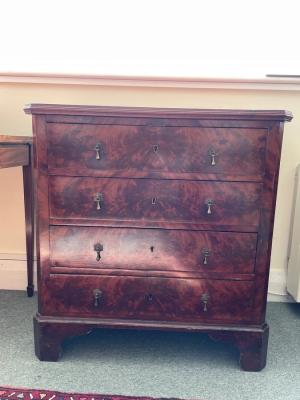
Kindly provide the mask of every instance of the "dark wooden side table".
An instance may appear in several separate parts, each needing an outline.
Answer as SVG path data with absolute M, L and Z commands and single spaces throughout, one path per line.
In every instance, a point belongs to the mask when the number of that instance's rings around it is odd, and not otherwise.
M 22 136 L 16 136 L 0 135 L 0 168 L 5 168 L 18 166 L 22 166 L 23 170 L 24 198 L 25 213 L 26 235 L 27 268 L 27 279 L 28 277 L 27 293 L 28 297 L 32 297 L 34 292 L 33 275 L 34 231 L 34 210 L 33 179 L 32 146 L 32 137 Z

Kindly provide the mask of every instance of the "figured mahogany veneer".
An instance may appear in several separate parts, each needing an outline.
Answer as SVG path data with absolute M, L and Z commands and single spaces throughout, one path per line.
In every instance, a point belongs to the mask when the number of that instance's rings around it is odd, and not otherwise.
M 83 317 L 120 318 L 190 322 L 200 322 L 208 321 L 212 323 L 220 321 L 235 324 L 246 321 L 253 321 L 253 302 L 254 282 L 242 281 L 237 282 L 218 280 L 184 279 L 121 277 L 104 277 L 71 276 L 66 278 L 54 275 L 47 279 L 46 284 L 48 288 L 49 298 L 45 298 L 45 303 L 41 311 L 46 315 L 51 314 L 54 307 L 58 316 Z M 100 290 L 99 302 L 96 306 L 94 290 Z M 201 296 L 207 296 L 207 305 L 205 305 L 205 297 Z
M 132 225 L 141 220 L 152 221 L 164 221 L 170 224 L 179 222 L 184 223 L 237 226 L 242 225 L 251 226 L 257 228 L 259 220 L 259 212 L 261 197 L 262 185 L 253 183 L 221 182 L 207 182 L 176 180 L 156 180 L 148 179 L 88 178 L 55 177 L 51 176 L 49 180 L 50 212 L 50 218 L 61 218 L 109 220 L 129 220 Z M 101 197 L 98 209 L 95 199 L 98 192 Z M 208 200 L 212 200 L 211 213 L 208 213 Z
M 239 174 L 247 180 L 247 176 L 257 176 L 260 180 L 264 173 L 264 159 L 266 148 L 267 129 L 262 129 L 203 127 L 189 127 L 149 126 L 145 125 L 135 126 L 87 124 L 67 124 L 49 123 L 47 128 L 49 163 L 49 172 L 57 174 L 69 174 L 99 176 L 123 175 L 121 171 L 126 171 L 126 174 L 143 175 L 150 175 L 156 171 L 175 173 L 179 175 L 183 173 L 190 173 Z M 211 165 L 210 151 L 215 151 L 215 165 Z M 95 159 L 95 147 L 98 143 L 99 147 L 99 159 Z
M 176 230 L 135 229 L 91 227 L 63 227 L 51 226 L 50 231 L 50 238 L 51 266 L 57 273 L 61 267 L 61 272 L 68 272 L 68 269 L 81 269 L 80 274 L 84 274 L 85 270 L 96 269 L 113 270 L 117 269 L 135 271 L 139 270 L 146 271 L 148 275 L 153 271 L 167 271 L 171 273 L 191 271 L 196 273 L 201 272 L 208 274 L 218 272 L 222 273 L 249 274 L 254 272 L 257 239 L 257 235 L 253 233 L 207 232 Z M 95 249 L 97 243 L 101 244 L 103 248 L 100 254 L 101 259 L 97 260 Z
M 206 332 L 214 339 L 230 342 L 239 348 L 242 368 L 253 372 L 265 367 L 269 329 L 265 321 L 266 302 L 278 173 L 284 120 L 291 120 L 291 114 L 284 111 L 196 110 L 45 105 L 26 106 L 26 112 L 32 113 L 37 174 L 39 310 L 34 320 L 36 354 L 42 360 L 56 361 L 60 357 L 62 340 L 70 336 L 87 333 L 93 328 L 130 328 Z

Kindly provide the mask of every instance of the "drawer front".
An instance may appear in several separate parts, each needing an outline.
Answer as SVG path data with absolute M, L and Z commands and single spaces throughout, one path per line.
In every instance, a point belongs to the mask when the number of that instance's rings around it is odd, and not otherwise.
M 254 272 L 257 235 L 253 233 L 201 232 L 194 231 L 174 230 L 133 229 L 90 227 L 58 227 L 52 226 L 50 232 L 51 266 L 58 268 L 82 268 L 82 273 L 88 273 L 88 269 L 104 270 L 108 269 L 139 270 L 146 271 L 148 275 L 153 271 L 171 271 L 175 272 L 184 271 L 211 273 L 215 272 L 245 274 Z
M 264 173 L 264 165 L 267 129 L 232 128 L 166 127 L 70 124 L 47 123 L 48 145 L 48 160 L 50 172 L 61 174 L 69 174 L 101 176 L 115 176 L 119 174 L 127 176 L 142 176 L 152 172 L 171 173 L 179 174 L 187 173 L 222 174 L 261 177 Z
M 46 281 L 46 289 L 43 299 L 43 315 L 93 316 L 107 318 L 122 318 L 148 320 L 175 321 L 221 321 L 233 323 L 251 320 L 252 302 L 254 287 L 254 282 L 187 279 L 144 278 L 126 277 L 91 277 L 73 276 L 67 277 L 53 276 Z
M 58 177 L 50 176 L 49 180 L 50 184 L 50 217 L 55 218 L 84 218 L 88 219 L 128 221 L 128 224 L 135 221 L 143 221 L 144 225 L 147 221 L 168 221 L 173 223 L 180 222 L 218 225 L 257 226 L 259 219 L 261 184 L 229 182 L 208 182 L 173 180 L 132 179 L 106 178 L 82 178 Z

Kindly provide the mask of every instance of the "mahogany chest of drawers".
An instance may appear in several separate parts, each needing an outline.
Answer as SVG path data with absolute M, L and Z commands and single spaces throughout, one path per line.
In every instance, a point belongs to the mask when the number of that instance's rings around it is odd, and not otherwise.
M 265 313 L 277 183 L 284 121 L 291 120 L 292 116 L 286 111 L 199 110 L 48 105 L 34 104 L 25 107 L 25 112 L 33 114 L 33 127 L 37 182 L 38 252 L 38 312 L 34 319 L 36 353 L 40 360 L 57 360 L 61 352 L 61 344 L 66 337 L 87 333 L 94 328 L 131 328 L 205 332 L 215 339 L 229 342 L 239 347 L 241 367 L 246 370 L 261 370 L 266 362 L 268 335 Z

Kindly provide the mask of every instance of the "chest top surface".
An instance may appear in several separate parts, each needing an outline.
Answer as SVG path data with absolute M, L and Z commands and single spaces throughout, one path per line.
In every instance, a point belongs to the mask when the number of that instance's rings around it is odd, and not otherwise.
M 181 117 L 188 118 L 211 119 L 228 119 L 251 120 L 267 120 L 288 121 L 292 119 L 292 115 L 289 111 L 283 110 L 254 110 L 232 109 L 202 109 L 168 108 L 138 107 L 126 107 L 104 106 L 78 105 L 43 104 L 34 103 L 24 106 L 25 113 L 34 115 L 37 114 L 51 115 L 55 114 L 68 115 L 95 116 L 129 116 L 144 117 L 159 116 L 167 118 L 176 118 Z

